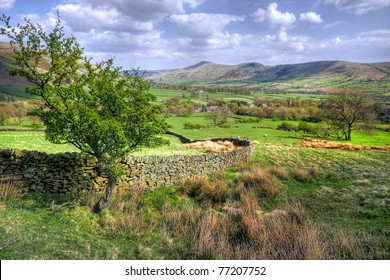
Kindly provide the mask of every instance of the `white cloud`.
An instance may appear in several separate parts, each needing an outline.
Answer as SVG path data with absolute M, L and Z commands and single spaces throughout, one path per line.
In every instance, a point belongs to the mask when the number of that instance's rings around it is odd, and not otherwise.
M 113 8 L 131 18 L 137 21 L 158 21 L 172 14 L 179 13 L 185 13 L 184 6 L 187 3 L 192 9 L 198 6 L 208 0 L 113 0 L 109 1 L 105 0 L 80 0 L 82 4 L 92 5 L 92 6 L 105 9 L 106 8 L 110 9 Z
M 233 15 L 223 14 L 215 14 L 197 13 L 190 14 L 174 15 L 170 16 L 169 20 L 177 24 L 182 29 L 186 32 L 186 35 L 193 37 L 207 37 L 217 33 L 220 33 L 226 26 L 232 22 L 243 21 L 244 17 L 237 16 Z
M 0 9 L 3 10 L 8 10 L 12 8 L 13 8 L 13 6 L 15 2 L 15 0 L 0 0 Z
M 185 4 L 194 8 L 208 0 L 116 0 L 107 1 L 105 0 L 74 0 L 67 3 L 58 5 L 55 9 L 59 10 L 63 19 L 74 31 L 81 32 L 88 32 L 93 29 L 106 31 L 111 30 L 133 32 L 143 32 L 153 30 L 156 23 L 175 13 L 184 13 Z
M 334 27 L 339 25 L 342 24 L 342 21 L 333 21 L 335 22 L 331 22 L 324 25 L 325 30 L 326 29 Z
M 153 22 L 144 22 L 133 19 L 123 14 L 113 7 L 93 7 L 89 5 L 85 6 L 82 6 L 78 4 L 66 4 L 57 6 L 57 8 L 60 12 L 62 19 L 76 32 L 88 32 L 93 29 L 106 31 L 110 30 L 134 32 L 141 32 L 153 30 Z
M 268 24 L 272 27 L 285 26 L 289 26 L 295 23 L 296 19 L 295 15 L 292 13 L 287 12 L 283 13 L 277 10 L 278 4 L 274 2 L 268 5 L 267 10 L 262 9 L 258 9 L 255 13 L 252 14 L 253 17 L 255 22 L 264 22 Z
M 323 21 L 321 17 L 321 15 L 317 14 L 314 12 L 308 12 L 306 13 L 302 13 L 301 12 L 299 20 L 311 23 L 322 23 Z
M 390 6 L 390 0 L 325 0 L 326 5 L 327 4 L 333 4 L 337 9 L 341 10 L 345 10 L 348 12 L 356 14 L 361 14 L 369 12 L 375 10 Z

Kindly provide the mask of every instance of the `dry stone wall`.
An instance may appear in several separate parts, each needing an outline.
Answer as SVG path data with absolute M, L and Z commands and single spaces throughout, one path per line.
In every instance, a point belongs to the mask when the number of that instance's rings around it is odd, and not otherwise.
M 97 159 L 93 156 L 77 153 L 46 154 L 41 152 L 9 149 L 0 150 L 0 178 L 15 178 L 26 191 L 32 191 L 71 194 L 87 191 L 101 191 L 105 184 L 106 179 L 103 174 L 98 174 Z M 118 160 L 118 164 L 122 166 L 126 173 L 120 179 L 116 189 L 120 192 L 134 186 L 146 186 L 150 187 L 165 186 L 180 182 L 184 178 L 191 176 L 206 175 L 224 168 L 232 167 L 239 162 L 245 162 L 251 159 L 254 149 L 252 142 L 236 139 L 214 139 L 214 141 L 223 140 L 230 140 L 241 149 L 228 152 L 189 156 L 178 155 L 170 156 L 159 156 L 129 157 Z

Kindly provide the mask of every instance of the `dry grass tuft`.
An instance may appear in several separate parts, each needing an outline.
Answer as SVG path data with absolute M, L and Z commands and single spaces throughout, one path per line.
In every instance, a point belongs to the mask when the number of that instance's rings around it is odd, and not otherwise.
M 309 169 L 309 174 L 310 174 L 312 178 L 316 178 L 320 175 L 320 171 L 318 167 L 319 166 L 312 165 Z
M 353 184 L 357 186 L 366 186 L 370 184 L 370 181 L 366 179 L 359 179 L 353 182 Z
M 281 185 L 278 179 L 272 174 L 261 168 L 252 167 L 250 170 L 246 171 L 241 174 L 237 176 L 238 181 L 238 185 L 237 189 L 238 191 L 242 189 L 252 190 L 257 193 L 260 197 L 264 197 L 271 198 L 276 196 L 281 190 Z
M 17 200 L 23 194 L 23 190 L 15 179 L 11 178 L 0 178 L 0 201 L 7 203 L 11 203 Z
M 182 241 L 183 237 L 187 237 L 187 250 L 175 251 L 175 256 L 179 259 L 293 259 L 326 259 L 328 256 L 325 249 L 325 245 L 320 237 L 320 232 L 303 218 L 300 208 L 295 206 L 286 206 L 287 217 L 267 217 L 263 214 L 252 192 L 245 192 L 240 199 L 224 209 L 223 214 L 211 211 L 201 210 L 191 207 L 184 211 L 174 213 L 175 209 L 170 209 L 164 213 L 165 230 L 172 233 L 173 243 L 178 243 Z
M 99 193 L 94 191 L 87 191 L 79 194 L 79 196 L 78 203 L 82 206 L 88 206 L 92 212 L 95 205 L 101 197 L 103 195 Z
M 219 204 L 225 202 L 228 196 L 228 190 L 226 180 L 222 178 L 218 177 L 213 182 L 209 182 L 209 180 L 205 177 L 195 177 L 191 178 L 186 178 L 180 189 L 182 192 L 195 199 L 203 205 L 206 206 Z
M 230 152 L 241 148 L 234 145 L 232 142 L 228 141 L 219 141 L 215 142 L 213 141 L 207 140 L 205 141 L 201 141 L 182 145 L 185 146 L 183 147 L 194 149 L 203 149 L 206 153 L 221 152 Z
M 285 168 L 273 166 L 270 166 L 266 168 L 266 170 L 267 172 L 276 176 L 281 179 L 288 179 L 289 177 L 289 171 Z
M 330 246 L 329 250 L 332 256 L 336 259 L 371 259 L 373 254 L 374 253 L 380 251 L 380 242 L 374 237 L 370 235 L 358 235 L 354 233 L 342 231 L 338 231 L 330 236 L 329 242 Z
M 125 195 L 115 196 L 108 210 L 103 213 L 102 218 L 103 227 L 107 235 L 111 236 L 112 235 L 116 236 L 130 233 L 137 236 L 141 236 L 145 234 L 145 230 L 150 227 L 152 228 L 155 221 L 148 221 L 139 213 L 147 212 L 148 210 L 147 206 L 143 204 L 144 196 L 144 191 L 140 189 L 135 189 L 132 191 Z
M 293 176 L 297 181 L 304 182 L 308 182 L 312 180 L 312 174 L 311 176 L 310 170 L 302 169 L 297 169 L 293 172 Z
M 305 147 L 322 148 L 333 149 L 337 149 L 353 151 L 369 150 L 371 149 L 375 150 L 390 151 L 390 146 L 366 146 L 354 145 L 347 143 L 341 143 L 315 139 L 311 138 L 305 138 L 301 144 L 301 146 Z

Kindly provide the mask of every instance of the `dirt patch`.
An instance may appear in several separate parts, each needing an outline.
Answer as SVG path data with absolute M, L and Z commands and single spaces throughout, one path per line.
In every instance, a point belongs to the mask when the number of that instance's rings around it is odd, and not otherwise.
M 235 150 L 242 149 L 242 147 L 235 146 L 232 142 L 228 141 L 218 141 L 214 142 L 214 141 L 207 140 L 205 141 L 201 141 L 182 145 L 184 146 L 184 147 L 192 149 L 203 149 L 206 153 L 221 152 L 230 152 Z
M 322 148 L 334 149 L 349 150 L 353 151 L 356 150 L 379 150 L 390 151 L 390 146 L 368 146 L 354 145 L 347 143 L 341 143 L 315 139 L 311 138 L 305 138 L 301 144 L 301 146 L 305 147 Z

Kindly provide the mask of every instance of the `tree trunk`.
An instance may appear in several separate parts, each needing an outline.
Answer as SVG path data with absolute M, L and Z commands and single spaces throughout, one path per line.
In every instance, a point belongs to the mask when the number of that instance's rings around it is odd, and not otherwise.
M 110 175 L 108 178 L 108 180 L 104 195 L 100 198 L 98 202 L 94 205 L 93 210 L 94 213 L 99 213 L 108 206 L 112 197 L 114 188 L 116 184 L 116 180 L 115 176 Z
M 351 135 L 352 125 L 350 125 L 348 124 L 347 139 L 346 140 L 350 141 L 351 139 Z

